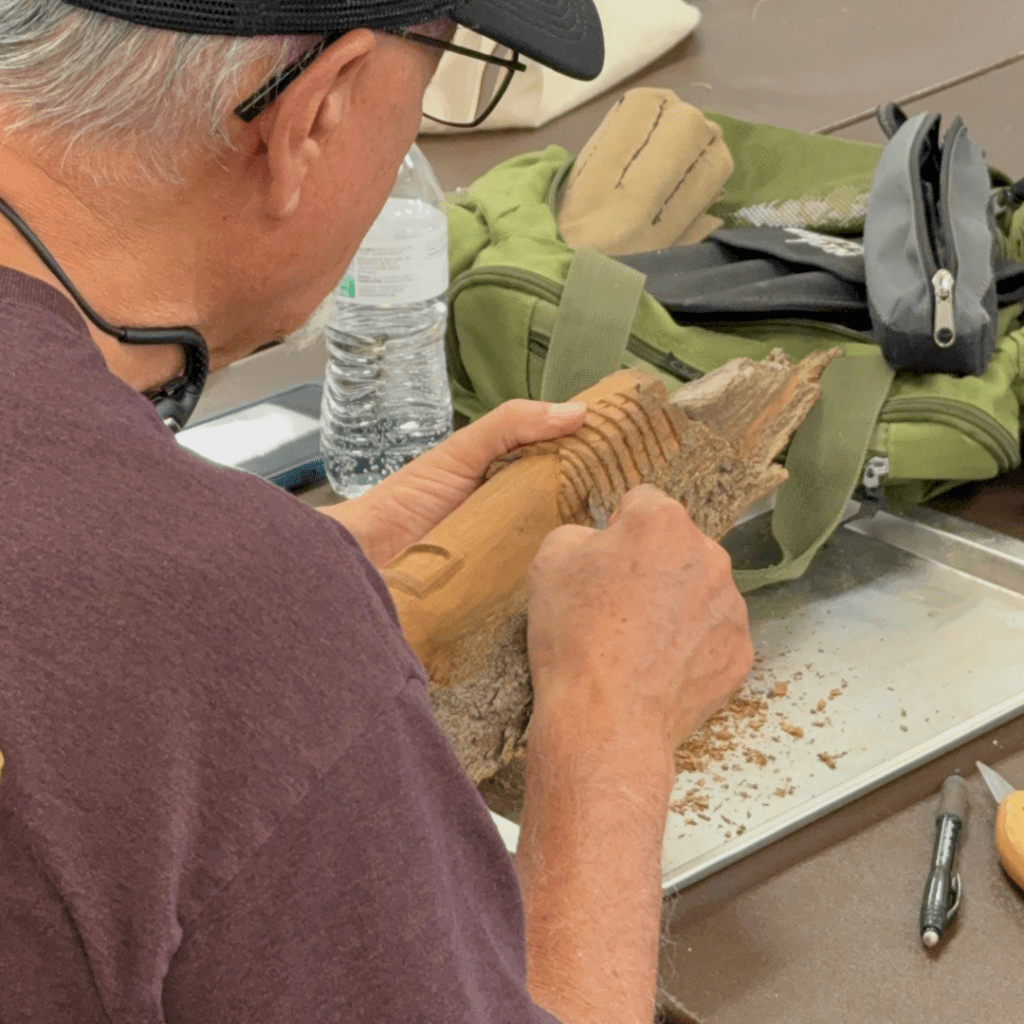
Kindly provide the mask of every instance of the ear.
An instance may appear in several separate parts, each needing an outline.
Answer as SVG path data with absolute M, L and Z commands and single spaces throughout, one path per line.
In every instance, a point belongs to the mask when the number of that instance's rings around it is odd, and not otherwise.
M 298 207 L 304 182 L 310 167 L 321 155 L 327 141 L 342 123 L 359 64 L 376 46 L 375 36 L 370 30 L 358 29 L 345 34 L 317 57 L 253 123 L 265 150 L 267 181 L 265 200 L 267 213 L 276 220 L 290 217 Z

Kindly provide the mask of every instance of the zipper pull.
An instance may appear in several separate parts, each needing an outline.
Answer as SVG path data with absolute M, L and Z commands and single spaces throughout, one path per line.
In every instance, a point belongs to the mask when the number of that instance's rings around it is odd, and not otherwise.
M 933 337 L 937 347 L 944 349 L 952 346 L 956 339 L 953 299 L 955 280 L 952 274 L 946 269 L 939 269 L 932 279 L 932 283 L 935 299 L 934 330 Z

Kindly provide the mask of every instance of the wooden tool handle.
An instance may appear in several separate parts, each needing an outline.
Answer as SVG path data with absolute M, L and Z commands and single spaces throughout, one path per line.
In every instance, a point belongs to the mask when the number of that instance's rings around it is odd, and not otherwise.
M 996 848 L 1002 865 L 1016 884 L 1024 889 L 1024 791 L 1016 791 L 1004 799 L 999 808 L 996 823 Z

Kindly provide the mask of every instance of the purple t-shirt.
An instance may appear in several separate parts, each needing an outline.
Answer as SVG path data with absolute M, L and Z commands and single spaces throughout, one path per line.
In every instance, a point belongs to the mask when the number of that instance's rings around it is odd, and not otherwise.
M 8 269 L 0 269 L 0 744 L 6 763 L 0 778 L 0 1019 L 3 1023 L 184 1022 L 191 1024 L 430 1021 L 446 1024 L 553 1021 L 525 993 L 522 906 L 512 865 L 479 798 L 432 719 L 421 668 L 402 638 L 388 592 L 346 530 L 287 494 L 248 474 L 212 466 L 178 447 L 148 401 L 110 374 L 75 308 L 52 287 Z

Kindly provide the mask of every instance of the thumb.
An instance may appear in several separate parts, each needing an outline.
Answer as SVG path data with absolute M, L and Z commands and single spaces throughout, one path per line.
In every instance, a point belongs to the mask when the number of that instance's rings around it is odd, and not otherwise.
M 446 453 L 458 460 L 472 475 L 482 475 L 493 461 L 520 446 L 558 438 L 577 430 L 583 423 L 588 407 L 582 402 L 549 403 L 522 399 L 515 399 L 504 403 L 471 424 L 454 433 L 449 440 Z
M 473 424 L 483 435 L 486 431 L 488 443 L 494 446 L 494 458 L 522 445 L 558 438 L 574 431 L 582 425 L 587 412 L 587 404 L 577 401 L 553 403 L 516 399 L 504 403 Z

